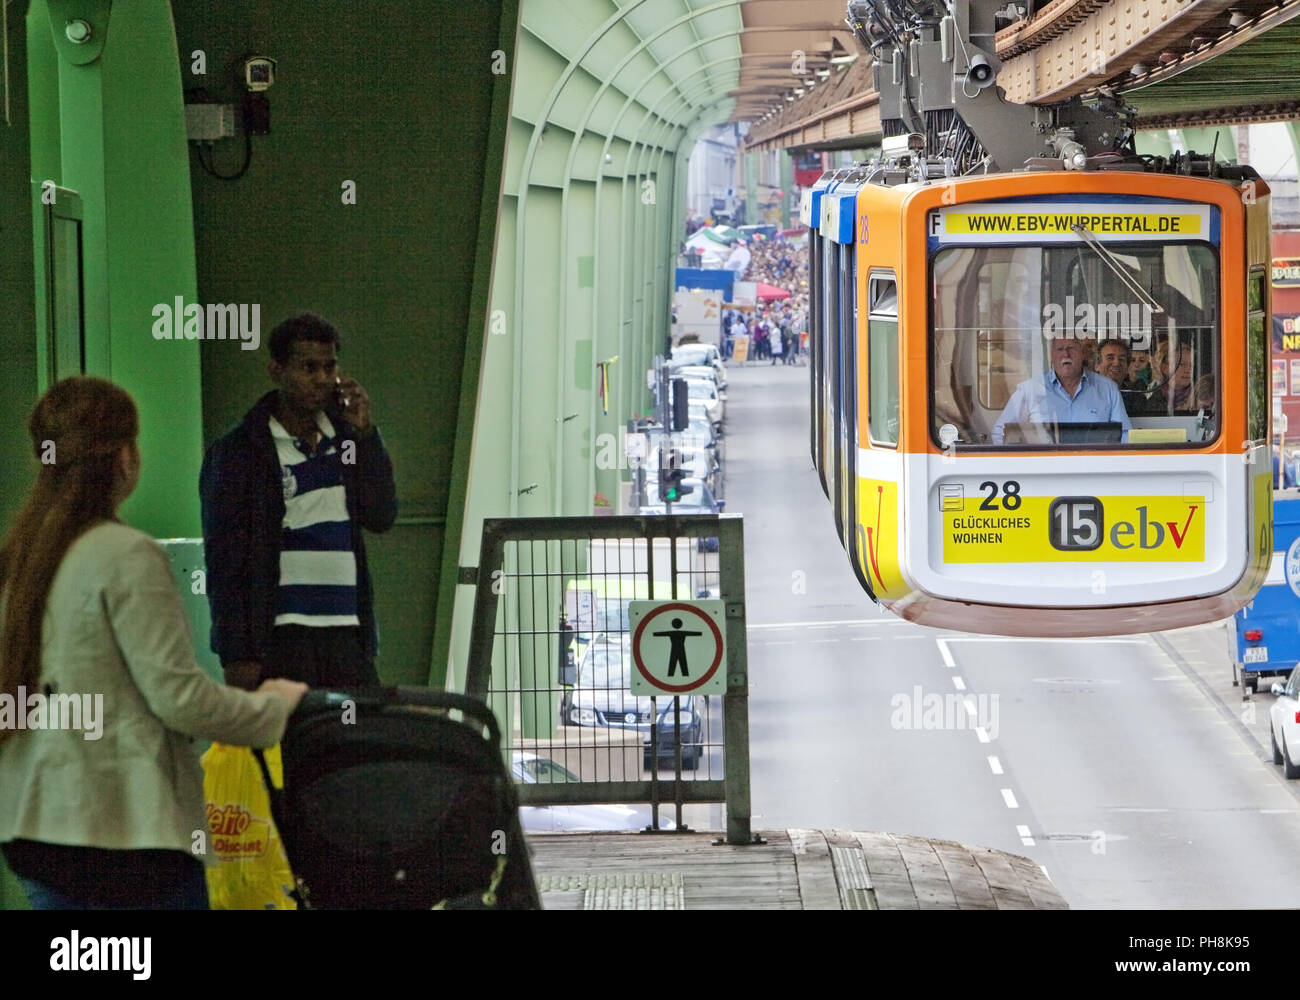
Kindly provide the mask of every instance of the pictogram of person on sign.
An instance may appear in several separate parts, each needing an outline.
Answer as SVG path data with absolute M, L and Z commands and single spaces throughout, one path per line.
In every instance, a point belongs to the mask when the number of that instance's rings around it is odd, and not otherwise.
M 654 637 L 667 637 L 671 644 L 667 676 L 672 678 L 675 674 L 676 668 L 680 664 L 682 676 L 689 676 L 689 672 L 685 649 L 685 638 L 690 637 L 698 637 L 704 634 L 699 631 L 688 631 L 682 630 L 683 620 L 675 617 L 671 621 L 674 630 L 651 633 Z

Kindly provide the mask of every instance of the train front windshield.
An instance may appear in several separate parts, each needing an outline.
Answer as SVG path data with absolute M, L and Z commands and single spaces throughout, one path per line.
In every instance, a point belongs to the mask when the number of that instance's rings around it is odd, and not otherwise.
M 1221 329 L 1218 257 L 1209 242 L 1101 241 L 1089 234 L 1037 245 L 938 246 L 931 256 L 930 346 L 931 432 L 936 445 L 963 449 L 1201 447 L 1219 436 Z

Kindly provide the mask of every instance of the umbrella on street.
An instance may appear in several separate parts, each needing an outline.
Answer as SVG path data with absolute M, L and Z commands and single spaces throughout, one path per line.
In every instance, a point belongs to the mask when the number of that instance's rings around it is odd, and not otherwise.
M 760 301 L 768 301 L 782 299 L 791 297 L 791 292 L 759 281 L 756 285 L 756 298 Z

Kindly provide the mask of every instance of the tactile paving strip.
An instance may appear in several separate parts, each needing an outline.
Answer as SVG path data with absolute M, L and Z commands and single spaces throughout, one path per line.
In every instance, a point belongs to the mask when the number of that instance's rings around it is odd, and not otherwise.
M 872 893 L 873 886 L 867 870 L 865 858 L 860 849 L 832 845 L 831 852 L 839 884 L 843 908 L 850 910 L 877 909 Z
M 681 873 L 662 873 L 640 872 L 623 874 L 549 874 L 538 877 L 538 891 L 543 894 L 582 891 L 583 910 L 684 910 L 684 894 L 683 879 Z

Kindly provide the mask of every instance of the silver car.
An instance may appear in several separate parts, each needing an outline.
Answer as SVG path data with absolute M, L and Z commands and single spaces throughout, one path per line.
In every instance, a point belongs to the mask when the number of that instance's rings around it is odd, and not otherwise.
M 1282 765 L 1285 777 L 1292 779 L 1300 777 L 1300 665 L 1296 666 L 1285 682 L 1274 683 L 1271 689 L 1276 698 L 1270 709 L 1270 735 L 1273 763 Z

